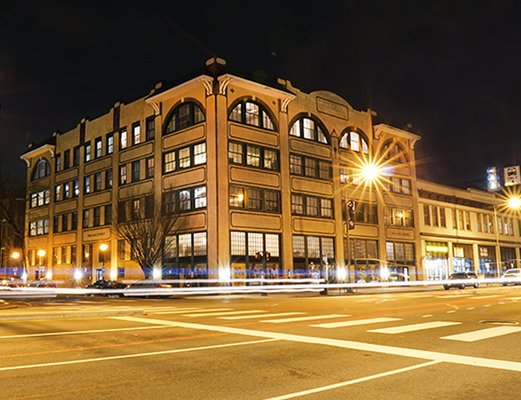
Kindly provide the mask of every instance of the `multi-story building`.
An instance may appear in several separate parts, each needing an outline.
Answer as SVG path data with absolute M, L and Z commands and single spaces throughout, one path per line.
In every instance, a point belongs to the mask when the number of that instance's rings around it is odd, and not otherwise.
M 336 275 L 347 280 L 373 280 L 392 272 L 423 280 L 426 255 L 420 244 L 436 241 L 426 236 L 420 240 L 420 234 L 430 234 L 417 205 L 430 202 L 417 187 L 414 148 L 418 135 L 383 124 L 375 124 L 373 110 L 356 110 L 344 99 L 328 91 L 304 93 L 282 79 L 267 85 L 228 71 L 223 59 L 213 58 L 207 62 L 205 72 L 172 87 L 157 86 L 147 95 L 129 103 L 118 102 L 105 115 L 92 119 L 83 118 L 76 127 L 64 133 L 57 133 L 47 142 L 32 146 L 21 158 L 27 162 L 27 244 L 31 278 L 51 274 L 57 279 L 71 280 L 76 270 L 83 270 L 89 278 L 140 278 L 143 272 L 132 258 L 132 246 L 118 235 L 118 224 L 147 218 L 154 213 L 178 213 L 179 222 L 169 236 L 161 264 L 163 277 L 248 277 Z M 385 165 L 383 177 L 370 182 L 360 174 L 361 167 L 375 160 Z M 356 228 L 346 229 L 346 203 L 349 199 L 356 202 Z
M 422 264 L 426 279 L 445 279 L 450 273 L 473 270 L 483 277 L 497 277 L 510 268 L 520 267 L 521 225 L 519 217 L 519 210 L 512 210 L 508 208 L 506 201 L 491 193 L 478 190 L 449 187 L 435 183 L 418 180 L 419 201 L 422 217 L 420 221 Z

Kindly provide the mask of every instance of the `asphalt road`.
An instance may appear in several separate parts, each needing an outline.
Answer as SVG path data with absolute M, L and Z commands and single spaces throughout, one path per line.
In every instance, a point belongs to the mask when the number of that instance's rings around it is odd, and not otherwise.
M 114 299 L 98 298 L 41 300 L 22 304 L 14 309 L 0 308 L 0 400 L 25 399 L 238 399 L 401 399 L 521 399 L 521 286 L 442 291 L 325 296 L 216 297 L 175 299 Z M 28 320 L 14 319 L 23 315 L 30 316 Z

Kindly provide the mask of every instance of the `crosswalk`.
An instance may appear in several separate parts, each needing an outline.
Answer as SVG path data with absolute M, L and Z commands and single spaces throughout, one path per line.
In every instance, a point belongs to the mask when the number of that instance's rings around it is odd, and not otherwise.
M 333 314 L 311 315 L 305 312 L 289 311 L 275 312 L 261 309 L 239 310 L 230 307 L 224 308 L 171 307 L 155 307 L 147 310 L 148 314 L 166 315 L 171 314 L 189 318 L 199 318 L 208 317 L 230 322 L 253 321 L 265 324 L 284 324 L 301 323 L 311 328 L 332 330 L 337 329 L 343 329 L 350 333 L 349 328 L 363 327 L 367 326 L 365 333 L 379 335 L 405 335 L 421 331 L 436 331 L 436 329 L 449 328 L 459 329 L 459 332 L 439 337 L 439 339 L 471 343 L 517 333 L 521 333 L 521 326 L 498 326 L 462 331 L 463 322 L 438 320 L 418 323 L 407 322 L 402 318 L 383 316 L 379 317 L 356 319 L 348 314 Z M 321 322 L 326 320 L 334 320 L 330 322 Z

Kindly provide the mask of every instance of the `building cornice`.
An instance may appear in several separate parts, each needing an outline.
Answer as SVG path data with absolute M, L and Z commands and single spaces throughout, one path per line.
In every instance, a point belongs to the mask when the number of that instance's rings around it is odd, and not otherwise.
M 43 154 L 50 153 L 53 158 L 54 156 L 55 150 L 55 146 L 50 144 L 45 144 L 43 145 L 38 147 L 27 152 L 20 156 L 20 159 L 24 160 L 26 162 L 27 166 L 30 166 L 30 160 L 36 157 L 43 155 Z
M 230 74 L 225 74 L 218 77 L 219 87 L 219 94 L 225 95 L 227 88 L 232 81 L 235 86 L 248 90 L 253 88 L 255 91 L 265 95 L 275 97 L 281 100 L 281 110 L 286 113 L 289 102 L 296 97 L 294 94 L 246 79 Z
M 374 126 L 374 138 L 379 139 L 382 133 L 386 132 L 401 138 L 407 139 L 411 141 L 411 148 L 414 149 L 416 142 L 420 140 L 421 136 L 392 126 L 385 124 L 378 124 Z

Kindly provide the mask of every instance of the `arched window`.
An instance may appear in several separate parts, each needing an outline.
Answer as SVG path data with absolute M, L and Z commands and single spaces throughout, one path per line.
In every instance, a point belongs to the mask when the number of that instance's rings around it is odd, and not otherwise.
M 166 123 L 164 133 L 167 134 L 181 130 L 197 124 L 206 120 L 203 112 L 199 106 L 193 102 L 186 102 L 179 105 L 171 111 Z
M 290 135 L 306 139 L 325 144 L 329 144 L 328 138 L 323 127 L 319 122 L 314 119 L 307 117 L 299 117 L 293 124 L 290 130 Z
M 269 130 L 274 130 L 274 124 L 269 114 L 261 104 L 251 101 L 241 101 L 233 108 L 229 115 L 229 120 L 248 125 L 250 125 Z
M 349 149 L 353 151 L 360 152 L 367 154 L 369 154 L 369 148 L 367 139 L 364 135 L 355 131 L 346 131 L 340 141 L 340 148 Z
M 408 161 L 406 156 L 406 152 L 400 144 L 396 142 L 386 142 L 383 147 L 383 156 L 385 160 L 392 162 L 401 163 L 405 163 Z
M 32 180 L 34 180 L 42 178 L 50 175 L 50 166 L 49 162 L 45 159 L 40 159 L 36 164 L 33 170 L 32 176 Z

